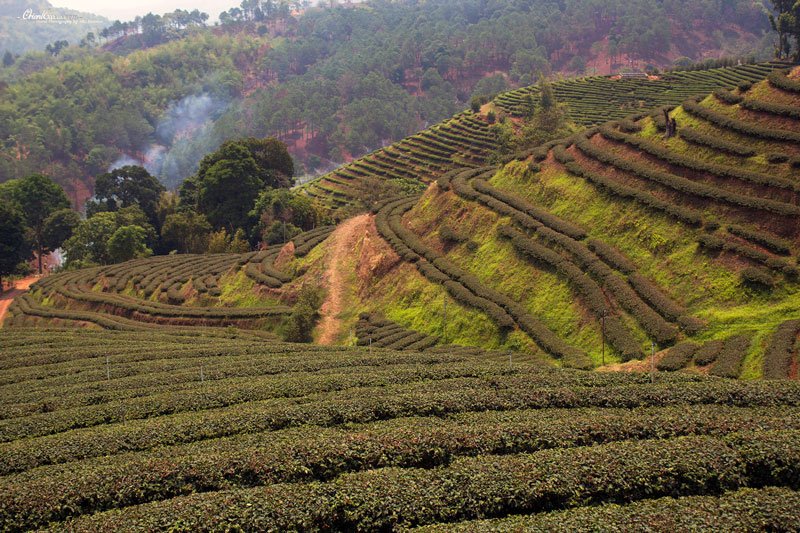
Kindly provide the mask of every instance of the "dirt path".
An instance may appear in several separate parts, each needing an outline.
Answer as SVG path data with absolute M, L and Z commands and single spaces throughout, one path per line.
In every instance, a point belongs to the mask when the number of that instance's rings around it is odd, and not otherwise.
M 9 307 L 15 297 L 27 291 L 31 284 L 35 283 L 39 278 L 35 276 L 31 276 L 15 282 L 13 288 L 5 290 L 0 297 L 0 324 L 1 326 Z
M 350 219 L 341 224 L 332 235 L 332 242 L 327 256 L 324 276 L 327 289 L 327 295 L 320 312 L 322 317 L 318 326 L 319 337 L 318 343 L 324 345 L 330 345 L 336 340 L 341 328 L 341 321 L 338 317 L 343 309 L 344 300 L 343 296 L 345 283 L 349 272 L 352 268 L 348 263 L 348 258 L 352 264 L 352 252 L 365 232 L 370 220 L 370 215 L 365 214 Z
M 600 372 L 638 372 L 642 373 L 651 371 L 653 362 L 651 357 L 647 355 L 646 359 L 629 361 L 624 363 L 609 364 L 597 368 L 596 370 Z M 657 364 L 666 354 L 668 350 L 664 350 L 655 354 L 655 363 Z

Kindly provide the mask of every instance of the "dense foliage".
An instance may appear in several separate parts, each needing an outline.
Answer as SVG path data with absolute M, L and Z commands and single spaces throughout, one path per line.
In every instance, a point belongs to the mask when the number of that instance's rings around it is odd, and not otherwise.
M 245 2 L 225 19 L 222 29 L 206 29 L 203 13 L 179 10 L 163 15 L 148 14 L 129 23 L 118 22 L 84 40 L 84 46 L 59 47 L 58 57 L 43 52 L 10 59 L 0 77 L 11 82 L 0 94 L 0 175 L 14 177 L 45 171 L 64 185 L 106 172 L 116 161 L 147 163 L 148 169 L 171 187 L 195 172 L 199 160 L 226 140 L 244 135 L 277 136 L 291 142 L 293 152 L 308 170 L 370 151 L 453 114 L 467 103 L 482 77 L 495 76 L 477 89 L 488 94 L 504 88 L 494 73 L 505 72 L 514 85 L 533 83 L 537 71 L 581 69 L 593 54 L 605 54 L 621 65 L 623 56 L 655 62 L 671 48 L 676 34 L 702 25 L 708 33 L 738 23 L 752 42 L 768 23 L 763 13 L 746 0 L 660 3 L 649 0 L 602 2 L 594 0 L 515 2 L 438 0 L 434 3 L 374 2 L 367 8 L 308 9 L 299 17 L 287 16 L 286 3 Z M 724 47 L 741 39 L 740 34 L 722 32 L 713 47 Z
M 792 528 L 797 517 L 775 501 L 778 496 L 794 501 L 797 488 L 800 390 L 795 382 L 749 383 L 665 373 L 652 385 L 648 376 L 556 370 L 527 363 L 493 362 L 450 346 L 421 352 L 395 352 L 377 348 L 327 348 L 274 342 L 239 331 L 108 332 L 11 328 L 0 339 L 3 354 L 0 375 L 4 409 L 0 421 L 0 521 L 4 529 L 67 528 L 73 530 L 202 528 L 371 530 L 436 524 L 453 527 L 456 522 L 491 517 L 548 524 L 553 511 L 603 517 L 606 509 L 597 504 L 631 504 L 613 512 L 623 516 L 646 516 L 655 504 L 703 515 L 771 520 L 776 529 Z M 693 496 L 715 501 L 741 501 L 740 506 L 691 505 Z M 55 333 L 59 335 L 59 348 L 42 351 Z

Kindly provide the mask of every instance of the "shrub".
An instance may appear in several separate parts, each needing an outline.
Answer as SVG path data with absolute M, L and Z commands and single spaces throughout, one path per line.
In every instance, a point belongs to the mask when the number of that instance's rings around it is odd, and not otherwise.
M 800 93 L 800 82 L 792 79 L 788 78 L 786 71 L 774 71 L 768 75 L 767 79 L 770 84 L 775 87 L 782 90 L 795 93 Z
M 763 269 L 752 267 L 743 269 L 740 275 L 742 283 L 757 288 L 763 288 L 770 289 L 774 287 L 776 283 L 775 279 L 767 272 Z
M 797 357 L 798 348 L 800 348 L 800 343 L 798 343 L 798 336 L 800 333 L 800 320 L 788 320 L 779 325 L 773 334 L 764 356 L 763 371 L 763 377 L 766 379 L 786 379 L 789 375 L 793 358 Z
M 312 333 L 319 315 L 319 308 L 322 303 L 322 296 L 319 290 L 308 286 L 304 286 L 301 291 L 286 325 L 284 337 L 287 342 L 309 343 L 313 341 Z
M 785 117 L 795 119 L 800 119 L 800 107 L 772 102 L 757 100 L 745 100 L 740 104 L 744 108 L 753 111 L 767 113 L 781 117 Z
M 698 226 L 702 224 L 702 215 L 699 211 L 662 200 L 646 191 L 634 188 L 617 182 L 613 179 L 585 169 L 575 162 L 570 154 L 562 152 L 570 158 L 562 161 L 568 171 L 577 176 L 585 178 L 613 195 L 628 199 L 634 199 L 647 207 L 664 213 L 692 226 Z M 554 151 L 558 159 L 558 152 Z
M 520 253 L 535 261 L 553 268 L 569 282 L 582 297 L 590 311 L 599 319 L 604 316 L 608 307 L 602 290 L 596 282 L 586 275 L 574 264 L 564 258 L 559 254 L 541 245 L 530 239 L 521 232 L 510 226 L 502 226 L 499 230 L 501 235 L 510 239 L 515 249 Z M 606 317 L 605 322 L 606 334 L 611 345 L 619 351 L 623 360 L 641 358 L 643 354 L 641 348 L 624 325 L 619 316 L 609 313 Z
M 800 142 L 800 132 L 771 128 L 740 120 L 703 106 L 692 100 L 686 100 L 683 105 L 684 110 L 690 114 L 708 121 L 720 127 L 724 128 L 757 138 L 776 141 L 787 142 Z
M 766 154 L 767 163 L 774 164 L 780 164 L 785 163 L 789 161 L 789 155 L 782 153 L 770 153 Z
M 658 158 L 669 164 L 701 172 L 706 172 L 722 178 L 731 178 L 761 185 L 766 185 L 796 192 L 800 192 L 800 184 L 793 180 L 776 176 L 771 173 L 765 173 L 746 170 L 738 166 L 729 166 L 700 160 L 671 150 L 667 147 L 643 137 L 628 135 L 609 128 L 601 128 L 600 133 L 606 138 L 627 144 Z M 692 131 L 690 127 L 687 131 Z
M 591 239 L 587 241 L 588 247 L 604 260 L 603 261 L 620 271 L 626 274 L 631 274 L 635 272 L 637 268 L 631 261 L 615 248 L 597 239 Z
M 705 343 L 697 349 L 694 355 L 694 361 L 697 366 L 706 366 L 716 361 L 718 355 L 724 347 L 725 342 L 722 340 L 713 340 Z
M 704 183 L 695 181 L 673 174 L 650 167 L 637 161 L 622 158 L 613 153 L 604 151 L 593 144 L 585 137 L 578 140 L 577 145 L 580 150 L 588 156 L 618 169 L 629 172 L 642 179 L 655 182 L 663 186 L 689 196 L 720 201 L 742 207 L 762 210 L 784 216 L 800 216 L 800 207 L 793 204 L 767 199 L 749 196 Z
M 678 132 L 681 138 L 690 143 L 711 148 L 714 150 L 742 157 L 753 157 L 756 153 L 756 149 L 726 140 L 717 136 L 705 134 L 690 126 L 685 126 Z
M 720 89 L 713 92 L 716 98 L 723 102 L 731 105 L 735 105 L 741 103 L 744 99 L 744 98 L 726 89 Z
M 442 241 L 448 243 L 463 243 L 469 240 L 469 237 L 460 232 L 457 231 L 448 225 L 442 225 L 439 229 L 439 236 Z
M 670 349 L 664 357 L 657 363 L 657 368 L 662 371 L 676 371 L 686 367 L 699 347 L 696 343 L 690 342 L 683 342 Z
M 709 373 L 714 376 L 730 378 L 738 378 L 741 371 L 741 366 L 744 359 L 750 346 L 752 337 L 748 333 L 731 337 L 725 340 L 723 345 L 716 358 L 716 362 Z
M 728 225 L 727 230 L 732 234 L 754 243 L 760 245 L 777 254 L 782 255 L 791 255 L 790 243 L 777 237 L 740 226 L 734 225 Z

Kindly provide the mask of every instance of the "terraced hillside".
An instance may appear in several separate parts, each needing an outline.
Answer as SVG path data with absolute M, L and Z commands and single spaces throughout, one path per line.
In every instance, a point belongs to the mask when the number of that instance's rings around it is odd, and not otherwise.
M 255 340 L 233 334 L 228 338 L 182 334 L 15 328 L 0 335 L 0 528 L 7 530 L 42 528 L 76 531 L 233 530 L 385 530 L 423 525 L 439 530 L 599 529 L 647 526 L 656 531 L 695 530 L 712 527 L 742 531 L 800 529 L 798 482 L 800 477 L 800 385 L 796 382 L 742 382 L 682 374 L 662 374 L 651 384 L 647 375 L 594 373 L 546 368 L 526 362 L 501 363 L 447 350 L 398 353 L 377 348 L 329 348 Z
M 170 255 L 130 261 L 115 265 L 83 269 L 49 276 L 33 285 L 30 292 L 16 299 L 9 310 L 5 326 L 94 325 L 109 329 L 134 330 L 172 329 L 176 327 L 206 327 L 235 326 L 240 329 L 275 330 L 292 311 L 292 297 L 273 291 L 294 280 L 297 274 L 289 270 L 277 268 L 275 262 L 282 250 L 282 246 L 275 246 L 264 251 L 244 254 Z M 290 254 L 291 258 L 303 257 L 327 238 L 333 228 L 323 227 L 303 234 L 294 239 Z
M 322 205 L 336 212 L 353 204 L 370 207 L 391 192 L 408 191 L 431 182 L 444 173 L 455 168 L 481 166 L 498 145 L 484 114 L 465 112 L 407 138 L 356 160 L 304 186 L 304 190 Z M 762 80 L 774 69 L 785 64 L 775 62 L 699 71 L 668 73 L 658 79 L 617 79 L 597 76 L 553 82 L 558 101 L 567 105 L 569 119 L 580 126 L 588 126 L 626 117 L 632 113 L 662 105 L 677 105 L 687 97 L 705 94 L 719 88 L 733 88 L 742 83 L 750 83 Z M 532 86 L 501 94 L 493 102 L 495 108 L 514 116 L 521 116 L 527 105 L 538 105 L 539 87 Z
M 421 194 L 389 198 L 375 204 L 373 212 L 335 230 L 324 228 L 297 238 L 293 253 L 276 248 L 250 255 L 158 258 L 52 276 L 14 304 L 8 325 L 93 323 L 111 329 L 234 326 L 265 336 L 281 334 L 302 286 L 320 286 L 338 295 L 331 342 L 417 351 L 450 344 L 479 348 L 487 359 L 501 360 L 511 352 L 512 360 L 581 368 L 680 370 L 734 378 L 798 378 L 800 325 L 800 204 L 798 200 L 800 157 L 800 79 L 778 71 L 756 85 L 748 82 L 685 102 L 668 114 L 678 131 L 668 136 L 663 110 L 643 112 L 540 147 L 500 167 L 467 164 L 445 171 Z
M 687 368 L 726 377 L 797 377 L 800 304 L 798 257 L 800 222 L 798 143 L 800 100 L 796 78 L 777 73 L 767 81 L 688 100 L 669 114 L 677 123 L 677 135 L 667 138 L 662 113 L 606 124 L 562 142 L 553 143 L 503 167 L 455 170 L 445 174 L 419 198 L 403 198 L 383 204 L 377 213 L 377 228 L 403 260 L 414 265 L 421 278 L 445 290 L 453 301 L 448 320 L 441 305 L 410 305 L 402 296 L 420 289 L 394 290 L 403 305 L 383 304 L 386 318 L 426 335 L 439 334 L 447 321 L 458 321 L 459 306 L 476 310 L 494 326 L 483 330 L 484 346 L 539 350 L 569 366 L 588 367 L 616 361 L 640 360 L 655 350 L 660 370 Z M 466 331 L 467 319 L 456 327 Z
M 623 118 L 643 108 L 651 108 L 664 105 L 674 105 L 689 97 L 710 92 L 721 87 L 735 87 L 743 83 L 753 83 L 763 80 L 773 69 L 783 67 L 784 63 L 773 62 L 697 71 L 679 71 L 667 73 L 652 79 L 607 77 L 597 76 L 565 80 L 552 85 L 558 101 L 568 103 L 570 118 L 577 124 L 589 126 Z M 538 104 L 540 95 L 539 86 L 530 86 L 499 95 L 495 100 L 497 107 L 515 116 L 521 116 L 532 98 L 534 104 Z

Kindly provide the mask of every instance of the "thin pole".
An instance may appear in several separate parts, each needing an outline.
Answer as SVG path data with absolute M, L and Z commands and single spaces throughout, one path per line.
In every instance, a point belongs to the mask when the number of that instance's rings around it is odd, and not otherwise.
M 651 383 L 654 383 L 655 367 L 655 345 L 653 341 L 651 341 Z
M 446 334 L 447 332 L 446 328 L 447 324 L 447 310 L 446 303 L 447 299 L 446 294 L 443 297 L 443 320 L 442 331 L 443 329 L 442 335 L 444 344 L 447 344 L 447 338 Z
M 601 320 L 601 342 L 602 364 L 604 367 L 605 363 L 605 322 L 607 311 L 604 309 L 602 313 Z
M 201 382 L 204 382 L 204 375 L 203 366 L 201 366 L 200 369 L 200 376 Z
M 106 356 L 106 372 L 107 380 L 110 380 L 110 367 L 109 356 Z

